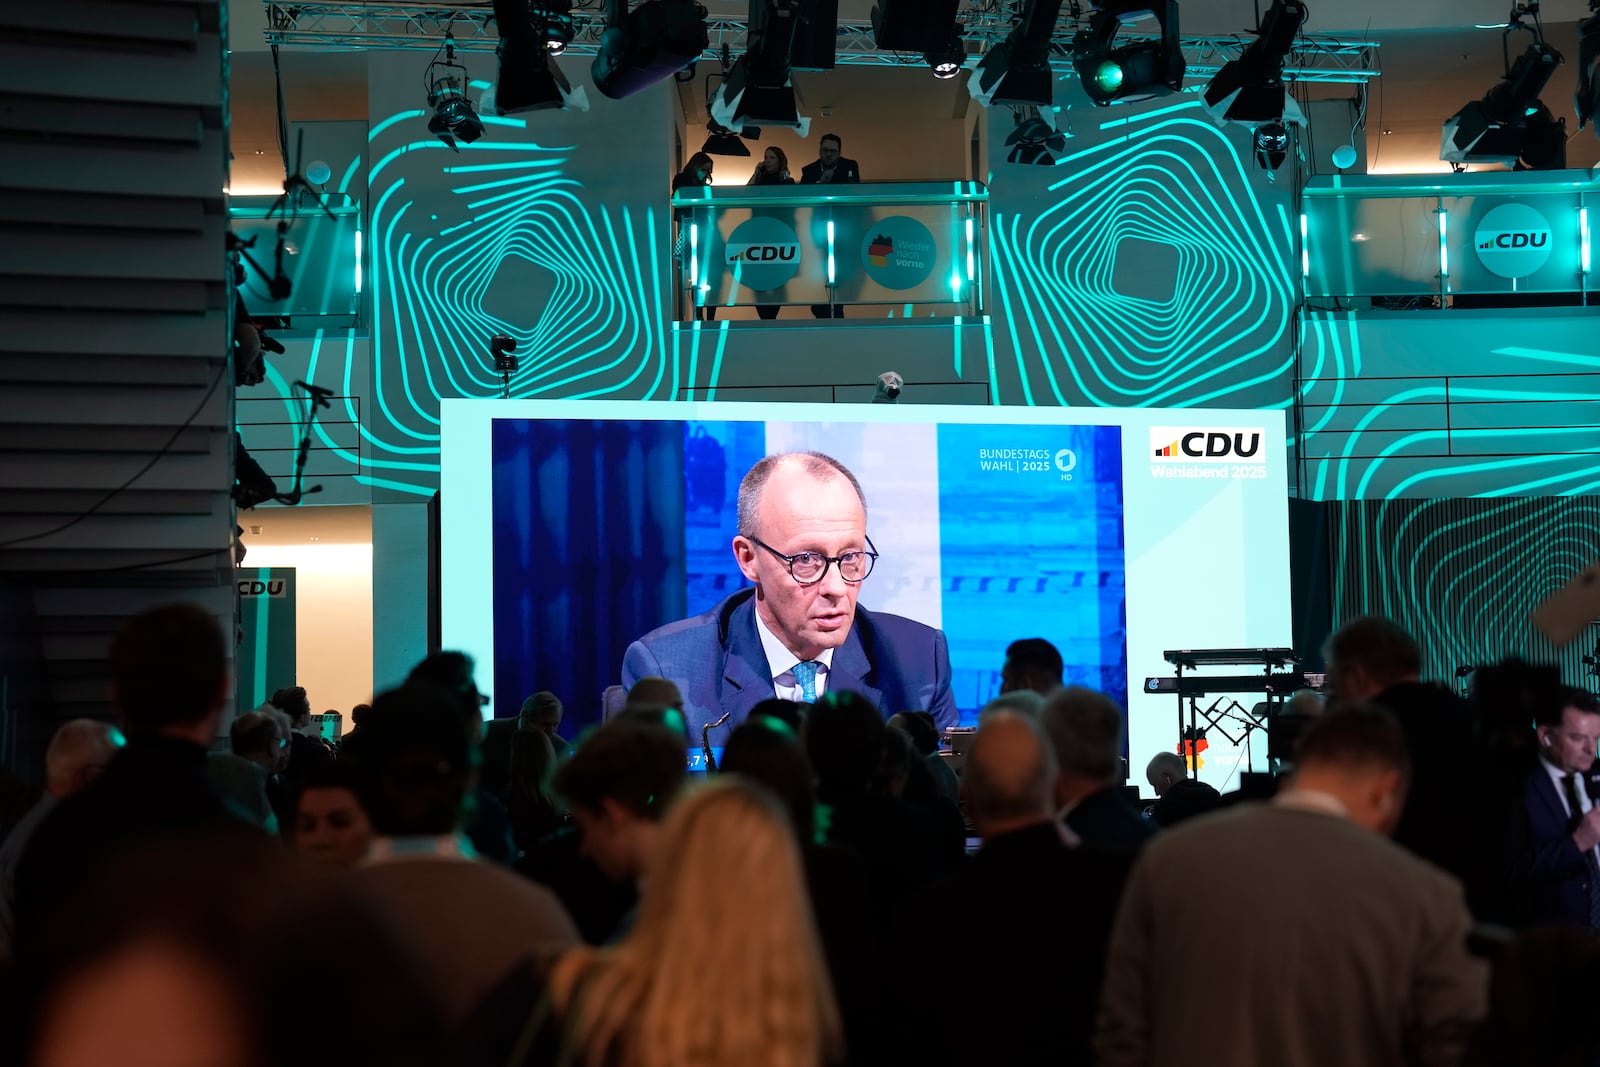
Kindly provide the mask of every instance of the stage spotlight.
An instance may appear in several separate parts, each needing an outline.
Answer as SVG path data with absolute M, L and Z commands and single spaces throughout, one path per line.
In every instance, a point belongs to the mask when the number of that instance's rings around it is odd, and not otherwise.
M 793 129 L 803 138 L 809 133 L 810 117 L 799 115 L 799 106 L 793 85 L 791 59 L 798 22 L 803 14 L 801 0 L 750 0 L 747 52 L 734 63 L 713 95 L 710 105 L 711 120 L 728 129 L 773 126 Z
M 956 23 L 946 42 L 929 47 L 924 53 L 924 61 L 928 64 L 936 78 L 946 80 L 957 76 L 965 63 L 966 53 L 962 26 Z
M 1054 153 L 1064 149 L 1067 135 L 1057 131 L 1054 124 L 1054 114 L 1048 109 L 1028 106 L 1014 109 L 1015 128 L 1004 143 L 1012 148 L 1007 156 L 1007 163 L 1052 166 L 1057 162 Z
M 576 29 L 571 12 L 571 0 L 530 0 L 530 21 L 536 36 L 544 41 L 545 47 L 551 56 L 561 56 L 575 37 Z
M 1590 10 L 1596 13 L 1578 26 L 1579 35 L 1578 76 L 1575 100 L 1579 130 L 1594 119 L 1600 111 L 1600 0 L 1590 0 Z M 1600 124 L 1596 124 L 1596 134 L 1600 137 Z
M 496 81 L 484 95 L 482 105 L 485 110 L 501 116 L 531 111 L 562 108 L 580 111 L 589 111 L 589 102 L 584 88 L 573 89 L 551 57 L 541 31 L 536 33 L 530 10 L 517 0 L 494 0 L 495 19 L 500 36 L 497 52 L 498 70 Z
M 738 156 L 747 157 L 751 156 L 751 152 L 741 136 L 711 120 L 708 124 L 708 137 L 702 147 L 702 151 L 711 155 Z
M 425 72 L 424 81 L 428 87 L 427 102 L 434 112 L 428 124 L 429 130 L 454 151 L 459 152 L 458 142 L 470 144 L 482 137 L 484 127 L 465 92 L 468 75 L 467 69 L 455 62 L 453 36 L 447 33 L 442 47 L 443 59 L 436 56 Z
M 1519 169 L 1558 169 L 1565 164 L 1565 120 L 1557 121 L 1538 97 L 1563 57 L 1555 49 L 1538 39 L 1508 68 L 1505 77 L 1480 100 L 1467 104 L 1443 124 L 1440 159 L 1457 164 L 1499 163 Z
M 992 46 L 979 63 L 968 83 L 969 95 L 982 106 L 1002 105 L 1050 107 L 1053 99 L 1052 88 L 1054 76 L 1049 66 L 1051 39 L 1063 0 L 1025 0 L 1016 24 L 1006 39 Z
M 706 8 L 693 0 L 648 0 L 629 12 L 627 0 L 609 0 L 607 24 L 591 71 L 596 89 L 608 98 L 621 99 L 653 86 L 691 65 L 710 44 Z
M 1180 44 L 1177 0 L 1110 0 L 1091 14 L 1088 27 L 1078 32 L 1073 44 L 1073 64 L 1092 103 L 1103 106 L 1120 101 L 1142 100 L 1181 91 L 1186 65 Z M 1124 19 L 1147 12 L 1155 16 L 1160 26 L 1160 38 L 1117 48 L 1113 46 Z
M 1256 36 L 1239 57 L 1224 64 L 1204 91 L 1204 104 L 1217 121 L 1254 125 L 1260 123 L 1294 121 L 1304 124 L 1304 119 L 1296 102 L 1286 91 L 1283 80 L 1283 68 L 1298 33 L 1308 14 L 1306 6 L 1301 0 L 1274 0 L 1259 28 Z
M 1290 144 L 1290 136 L 1285 124 L 1275 121 L 1256 127 L 1253 136 L 1255 155 L 1258 164 L 1272 176 L 1286 161 Z

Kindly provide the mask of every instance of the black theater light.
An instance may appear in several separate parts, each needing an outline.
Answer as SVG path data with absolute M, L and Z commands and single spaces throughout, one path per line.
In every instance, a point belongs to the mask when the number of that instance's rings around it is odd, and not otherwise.
M 1051 40 L 1063 0 L 1025 0 L 1015 25 L 1005 40 L 993 45 L 977 65 L 967 85 L 971 97 L 983 106 L 1000 105 L 1050 107 L 1053 99 L 1053 74 L 1049 65 Z
M 1016 164 L 1053 166 L 1057 162 L 1054 153 L 1063 151 L 1067 136 L 1055 129 L 1053 113 L 1049 109 L 1027 106 L 1013 110 L 1015 127 L 1004 143 L 1010 148 L 1006 162 Z
M 534 13 L 535 25 L 542 33 L 546 48 L 551 56 L 561 56 L 575 36 L 575 25 L 571 12 L 570 0 L 539 0 Z
M 428 124 L 429 130 L 454 151 L 459 152 L 458 142 L 470 144 L 482 137 L 485 128 L 465 93 L 468 77 L 467 69 L 455 62 L 454 37 L 447 31 L 441 57 L 436 56 L 425 72 L 424 82 L 427 87 L 427 102 L 434 112 Z
M 1073 46 L 1073 64 L 1092 103 L 1102 106 L 1121 101 L 1142 100 L 1181 91 L 1186 65 L 1179 39 L 1178 0 L 1110 0 L 1091 13 L 1088 27 L 1076 33 Z M 1114 42 L 1125 20 L 1152 13 L 1160 25 L 1160 37 L 1118 47 Z
M 580 111 L 589 110 L 589 102 L 583 87 L 573 89 L 552 58 L 547 46 L 542 25 L 536 27 L 534 14 L 525 3 L 517 0 L 494 0 L 495 19 L 500 38 L 497 49 L 498 69 L 497 79 L 483 98 L 483 108 L 501 116 L 531 111 L 563 108 Z
M 946 38 L 942 44 L 930 45 L 924 52 L 923 58 L 936 78 L 944 80 L 956 77 L 965 64 L 966 52 L 962 24 L 955 24 L 951 30 L 946 32 Z
M 1254 149 L 1256 161 L 1270 176 L 1280 168 L 1287 159 L 1291 141 L 1288 129 L 1282 121 L 1273 121 L 1256 127 L 1253 134 Z
M 1600 0 L 1590 0 L 1591 17 L 1579 24 L 1578 76 L 1575 100 L 1579 129 L 1595 120 L 1600 113 Z M 1600 123 L 1595 124 L 1595 133 L 1600 137 Z
M 633 95 L 669 78 L 693 64 L 710 43 L 706 8 L 693 0 L 647 0 L 629 12 L 627 0 L 608 0 L 607 25 L 591 70 L 596 90 L 614 100 Z
M 1299 32 L 1308 15 L 1307 6 L 1300 0 L 1275 0 L 1263 19 L 1255 37 L 1239 57 L 1223 64 L 1204 92 L 1205 106 L 1219 122 L 1232 122 L 1249 125 L 1288 121 L 1305 124 L 1298 105 L 1286 90 L 1283 78 L 1284 66 Z
M 708 124 L 708 136 L 701 150 L 710 155 L 717 155 L 741 157 L 749 157 L 752 153 L 740 135 L 711 120 Z M 759 133 L 758 129 L 750 132 Z
M 803 138 L 809 133 L 810 118 L 799 113 L 799 104 L 793 84 L 791 60 L 798 24 L 803 15 L 802 0 L 750 0 L 746 53 L 736 60 L 710 99 L 710 119 L 727 129 L 774 126 L 793 129 Z
M 1557 120 L 1538 97 L 1556 68 L 1563 61 L 1560 53 L 1543 41 L 1540 31 L 1535 27 L 1535 41 L 1513 63 L 1508 61 L 1504 78 L 1481 98 L 1464 106 L 1443 124 L 1440 159 L 1456 164 L 1499 163 L 1519 169 L 1559 169 L 1565 166 L 1565 121 Z

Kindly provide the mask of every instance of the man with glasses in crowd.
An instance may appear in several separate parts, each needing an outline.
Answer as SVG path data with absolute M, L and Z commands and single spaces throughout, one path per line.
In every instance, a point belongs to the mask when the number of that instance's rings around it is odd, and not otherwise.
M 756 586 L 731 595 L 707 613 L 659 628 L 630 645 L 623 663 L 623 686 L 656 675 L 676 681 L 684 696 L 686 717 L 693 724 L 727 719 L 711 732 L 710 742 L 717 745 L 762 701 L 774 697 L 811 703 L 828 691 L 855 691 L 888 715 L 902 711 L 928 711 L 941 728 L 956 725 L 958 714 L 952 693 L 947 642 L 941 631 L 898 616 L 870 612 L 856 604 L 861 586 L 879 555 L 866 533 L 866 504 L 857 478 L 839 462 L 818 452 L 772 455 L 757 462 L 742 480 L 738 500 L 739 534 L 731 543 L 740 570 Z

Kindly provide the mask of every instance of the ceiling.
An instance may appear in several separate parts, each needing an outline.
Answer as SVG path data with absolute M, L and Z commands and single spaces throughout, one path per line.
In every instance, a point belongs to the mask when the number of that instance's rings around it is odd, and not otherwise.
M 1458 29 L 1504 22 L 1511 5 L 1510 0 L 1307 0 L 1311 11 L 1308 32 L 1349 36 L 1396 31 Z M 1247 31 L 1256 25 L 1258 7 L 1266 7 L 1266 0 L 1182 0 L 1180 11 L 1184 33 L 1199 35 L 1219 35 Z M 230 0 L 230 32 L 235 50 L 264 50 L 260 36 L 266 25 L 262 0 Z M 1574 22 L 1587 16 L 1587 0 L 1543 0 L 1542 9 L 1546 23 Z M 839 0 L 839 18 L 846 21 L 868 21 L 874 3 L 883 0 Z M 701 0 L 713 15 L 738 17 L 748 11 L 748 0 Z M 455 4 L 459 7 L 489 7 L 488 2 Z M 439 3 L 417 5 L 438 9 Z
M 1509 0 L 1310 0 L 1309 31 L 1376 40 L 1382 76 L 1375 81 L 1368 112 L 1368 165 L 1374 171 L 1445 172 L 1449 167 L 1438 159 L 1440 124 L 1468 101 L 1482 96 L 1502 75 L 1502 31 Z M 271 56 L 258 48 L 266 18 L 260 0 L 231 0 L 234 189 L 269 191 L 281 186 Z M 919 67 L 858 73 L 863 68 L 842 68 L 830 73 L 798 76 L 808 108 L 817 114 L 823 106 L 844 119 L 859 113 L 861 120 L 910 108 L 953 114 L 952 83 L 936 83 Z M 360 52 L 284 50 L 281 55 L 287 109 L 291 120 L 366 119 L 366 55 Z M 1577 21 L 1587 15 L 1587 0 L 1544 0 L 1545 38 L 1569 58 L 1550 81 L 1542 99 L 1574 130 L 1569 145 L 1569 167 L 1600 165 L 1600 140 L 1590 130 L 1576 132 L 1572 98 L 1576 79 Z M 1257 0 L 1182 0 L 1181 15 L 1186 35 L 1246 32 L 1254 23 Z M 873 0 L 839 0 L 841 20 L 868 19 Z M 748 8 L 746 0 L 704 0 L 714 13 L 737 16 Z M 1312 86 L 1312 96 L 1353 95 L 1350 85 Z M 1528 43 L 1528 35 L 1513 35 L 1513 55 Z

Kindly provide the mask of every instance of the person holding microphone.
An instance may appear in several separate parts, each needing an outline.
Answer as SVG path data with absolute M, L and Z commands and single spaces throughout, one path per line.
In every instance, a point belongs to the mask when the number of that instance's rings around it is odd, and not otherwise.
M 786 153 L 780 148 L 773 146 L 766 148 L 761 161 L 757 163 L 747 185 L 752 186 L 777 185 L 795 185 L 795 180 L 789 173 Z M 756 306 L 759 318 L 765 320 L 774 320 L 778 315 L 780 305 L 776 303 L 758 302 Z

